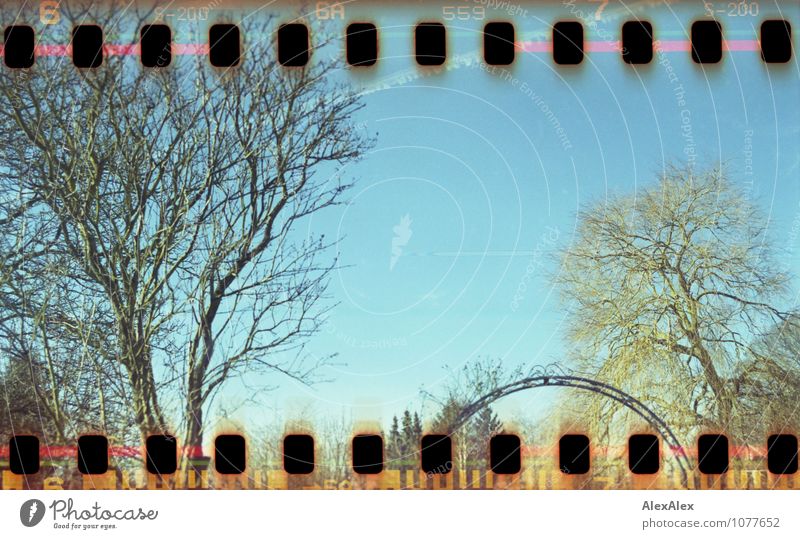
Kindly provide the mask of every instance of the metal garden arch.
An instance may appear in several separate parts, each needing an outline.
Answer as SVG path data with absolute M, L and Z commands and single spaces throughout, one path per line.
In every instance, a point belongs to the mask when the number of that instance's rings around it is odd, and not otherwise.
M 456 430 L 483 408 L 500 399 L 511 394 L 530 389 L 545 387 L 569 387 L 593 392 L 602 395 L 622 404 L 644 419 L 661 437 L 675 453 L 684 486 L 688 484 L 688 476 L 687 471 L 691 465 L 678 439 L 664 420 L 659 417 L 654 411 L 638 399 L 623 391 L 606 383 L 580 376 L 576 376 L 562 372 L 548 372 L 546 368 L 542 368 L 540 372 L 534 371 L 528 376 L 500 386 L 463 407 L 451 423 L 451 429 Z

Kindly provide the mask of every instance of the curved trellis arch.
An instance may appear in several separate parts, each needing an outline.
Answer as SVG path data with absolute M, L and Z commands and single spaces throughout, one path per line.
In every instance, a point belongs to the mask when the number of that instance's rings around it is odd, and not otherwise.
M 687 470 L 692 467 L 679 441 L 666 422 L 644 403 L 627 393 L 615 387 L 603 382 L 584 377 L 567 374 L 552 374 L 545 373 L 531 375 L 497 387 L 479 398 L 463 406 L 450 425 L 452 431 L 456 430 L 468 421 L 472 416 L 483 408 L 504 397 L 522 391 L 542 387 L 569 387 L 593 392 L 614 400 L 625 406 L 644 419 L 652 427 L 656 430 L 661 437 L 675 453 L 684 486 L 688 485 L 688 475 Z

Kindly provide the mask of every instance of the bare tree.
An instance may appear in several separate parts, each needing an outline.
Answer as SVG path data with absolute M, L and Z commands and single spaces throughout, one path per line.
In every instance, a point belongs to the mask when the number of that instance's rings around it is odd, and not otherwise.
M 187 374 L 189 391 L 186 414 L 190 417 L 188 443 L 199 442 L 202 408 L 223 382 L 241 367 L 252 365 L 278 370 L 300 381 L 306 380 L 311 371 L 300 364 L 277 365 L 269 355 L 294 348 L 301 353 L 304 339 L 316 331 L 328 306 L 321 305 L 329 272 L 336 262 L 324 259 L 331 242 L 322 236 L 297 238 L 295 223 L 338 202 L 348 185 L 337 175 L 327 178 L 318 177 L 316 169 L 325 162 L 342 164 L 359 157 L 366 144 L 348 121 L 357 108 L 356 97 L 345 88 L 333 86 L 328 80 L 335 66 L 326 64 L 296 73 L 281 73 L 276 66 L 252 68 L 225 80 L 224 101 L 215 106 L 218 124 L 231 126 L 226 148 L 239 154 L 231 175 L 236 179 L 226 186 L 221 198 L 228 199 L 211 214 L 210 235 L 204 235 L 193 255 L 188 283 L 196 279 L 196 284 L 185 292 L 191 301 L 195 329 L 188 350 Z M 227 349 L 216 350 L 222 343 Z
M 54 276 L 75 302 L 92 310 L 91 324 L 85 324 L 85 312 L 40 305 L 48 321 L 56 320 L 100 357 L 108 357 L 124 375 L 135 421 L 143 436 L 177 427 L 171 418 L 179 416 L 187 448 L 202 445 L 204 413 L 225 381 L 245 372 L 275 371 L 307 383 L 320 358 L 305 364 L 302 345 L 317 330 L 330 304 L 324 301 L 327 278 L 337 261 L 329 252 L 332 240 L 300 233 L 297 225 L 313 214 L 337 203 L 348 186 L 338 169 L 358 157 L 371 143 L 350 121 L 360 106 L 357 96 L 336 80 L 337 63 L 322 58 L 301 70 L 283 70 L 276 65 L 269 37 L 275 26 L 270 21 L 243 26 L 244 54 L 239 66 L 225 71 L 211 68 L 204 57 L 194 60 L 176 59 L 169 69 L 143 70 L 130 59 L 110 57 L 95 71 L 78 70 L 65 62 L 23 72 L 4 71 L 0 75 L 0 132 L 6 165 L 0 172 L 0 196 L 17 198 L 16 231 L 28 227 L 21 241 L 28 252 L 42 252 L 36 272 L 44 278 Z M 21 305 L 24 317 L 34 316 L 28 307 Z M 124 22 L 108 17 L 109 28 Z M 21 281 L 16 286 L 33 286 L 33 282 Z
M 423 396 L 432 400 L 437 404 L 438 410 L 428 427 L 433 432 L 450 434 L 453 441 L 454 465 L 464 469 L 488 469 L 488 449 L 491 437 L 503 431 L 503 424 L 488 403 L 461 423 L 460 419 L 465 410 L 478 400 L 492 394 L 500 387 L 525 377 L 526 370 L 521 367 L 508 370 L 501 359 L 480 357 L 465 364 L 458 370 L 451 370 L 449 380 L 440 396 L 436 396 L 424 391 Z
M 778 306 L 785 300 L 790 277 L 778 269 L 767 233 L 766 220 L 755 205 L 719 170 L 700 172 L 678 168 L 666 171 L 655 185 L 629 195 L 613 196 L 580 212 L 575 240 L 560 253 L 560 265 L 555 278 L 569 315 L 569 345 L 578 357 L 579 365 L 597 378 L 610 383 L 654 405 L 675 428 L 686 433 L 700 423 L 729 427 L 742 389 L 734 381 L 738 365 L 762 354 L 752 343 L 790 313 Z M 606 421 L 619 409 L 608 401 L 596 403 L 596 419 Z
M 734 419 L 736 430 L 745 439 L 754 443 L 762 443 L 769 434 L 786 430 L 796 432 L 800 426 L 800 418 L 797 413 L 800 407 L 797 397 L 800 392 L 800 317 L 793 316 L 771 328 L 753 344 L 756 354 L 749 360 L 740 365 L 733 379 L 737 394 L 741 403 L 740 412 Z
M 105 328 L 95 328 L 97 304 L 87 304 L 84 297 L 67 287 L 64 276 L 70 273 L 70 260 L 47 235 L 53 222 L 49 218 L 28 219 L 28 214 L 41 200 L 25 190 L 22 182 L 4 182 L 0 198 L 0 327 L 0 367 L 2 371 L 4 409 L 0 421 L 0 433 L 9 434 L 20 431 L 40 434 L 47 443 L 64 444 L 81 431 L 104 431 L 109 421 L 118 426 L 117 432 L 125 434 L 131 422 L 127 412 L 127 395 L 116 366 L 109 359 L 107 341 L 95 337 L 109 334 Z M 0 146 L 0 151 L 7 152 L 7 146 Z

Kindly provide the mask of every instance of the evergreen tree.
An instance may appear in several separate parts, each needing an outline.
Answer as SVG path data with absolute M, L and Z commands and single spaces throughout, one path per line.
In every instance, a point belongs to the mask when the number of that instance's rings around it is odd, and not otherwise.
M 462 408 L 462 404 L 451 397 L 442 407 L 435 419 L 433 423 L 433 429 L 438 433 L 451 433 L 452 425 Z
M 413 421 L 411 413 L 407 410 L 405 410 L 402 419 L 402 442 L 401 446 L 402 450 L 402 458 L 405 460 L 413 459 L 417 451 L 419 440 L 415 438 Z
M 396 461 L 400 456 L 400 433 L 398 419 L 396 415 L 393 418 L 387 443 L 386 452 L 387 458 L 391 461 Z
M 419 441 L 421 439 L 423 431 L 421 420 L 417 412 L 414 412 L 413 417 L 413 430 L 415 438 Z
M 502 430 L 503 426 L 496 413 L 488 405 L 475 415 L 474 424 L 475 435 L 480 438 L 488 439 L 497 434 Z
M 470 422 L 468 430 L 469 434 L 469 440 L 468 459 L 481 463 L 485 462 L 488 456 L 488 449 L 491 437 L 501 432 L 503 427 L 502 423 L 494 411 L 488 405 L 479 411 Z

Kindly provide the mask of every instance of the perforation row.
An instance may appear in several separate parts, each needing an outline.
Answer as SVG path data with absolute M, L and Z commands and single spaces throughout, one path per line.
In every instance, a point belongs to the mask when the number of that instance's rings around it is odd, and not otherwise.
M 310 61 L 311 45 L 309 28 L 300 22 L 280 25 L 277 32 L 277 56 L 280 64 L 287 67 L 303 67 Z M 509 22 L 488 22 L 483 29 L 484 61 L 489 65 L 511 65 L 521 44 L 516 41 L 515 26 Z M 648 21 L 627 21 L 622 25 L 619 52 L 627 64 L 646 64 L 652 61 L 655 45 L 653 27 Z M 560 21 L 552 26 L 552 52 L 554 63 L 561 65 L 578 65 L 585 57 L 584 28 L 579 21 Z M 350 66 L 364 67 L 375 65 L 378 60 L 378 28 L 372 23 L 351 23 L 345 31 L 346 59 Z M 140 30 L 139 53 L 143 65 L 152 68 L 166 67 L 171 64 L 173 51 L 172 32 L 169 26 L 162 24 L 144 25 Z M 414 29 L 416 62 L 422 66 L 442 66 L 447 59 L 447 43 L 446 28 L 441 22 L 418 23 Z M 713 64 L 721 61 L 723 54 L 723 33 L 721 24 L 715 20 L 702 20 L 692 23 L 690 39 L 691 58 L 698 64 Z M 242 55 L 240 31 L 235 24 L 214 24 L 209 29 L 208 55 L 212 66 L 228 68 L 238 66 Z M 96 25 L 78 25 L 73 28 L 71 44 L 73 62 L 76 67 L 93 69 L 102 66 L 104 53 L 103 29 Z M 766 20 L 760 26 L 760 47 L 762 59 L 768 63 L 786 63 L 792 58 L 791 24 L 784 20 Z M 29 25 L 7 26 L 4 33 L 4 49 L 5 65 L 12 68 L 29 68 L 33 66 L 36 52 L 34 30 Z
M 451 437 L 441 434 L 428 434 L 420 439 L 419 460 L 421 470 L 427 474 L 445 475 L 453 470 L 453 453 Z M 632 474 L 654 474 L 660 471 L 661 451 L 659 438 L 651 434 L 635 434 L 628 438 L 628 467 Z M 496 474 L 518 474 L 522 467 L 522 446 L 520 438 L 513 434 L 498 434 L 491 438 L 489 444 L 489 469 Z M 288 474 L 301 475 L 312 473 L 315 467 L 315 446 L 313 437 L 306 434 L 294 434 L 285 436 L 282 443 L 283 468 Z M 219 474 L 243 474 L 247 467 L 247 445 L 243 436 L 234 434 L 217 435 L 214 444 L 214 467 Z M 704 474 L 718 475 L 729 471 L 729 439 L 723 434 L 706 434 L 699 436 L 697 444 L 697 469 Z M 570 475 L 589 473 L 591 465 L 590 438 L 581 434 L 565 434 L 559 439 L 558 450 L 559 468 L 562 473 Z M 352 466 L 355 473 L 367 475 L 380 474 L 384 468 L 384 441 L 378 434 L 358 434 L 352 440 Z M 782 475 L 795 474 L 798 470 L 798 438 L 790 434 L 774 434 L 767 439 L 767 468 L 771 473 Z M 175 437 L 168 435 L 155 435 L 147 438 L 145 446 L 147 472 L 154 474 L 168 475 L 176 472 L 178 448 Z M 109 445 L 106 437 L 98 435 L 85 435 L 78 438 L 77 453 L 78 470 L 83 474 L 103 474 L 109 470 Z M 30 435 L 13 436 L 9 442 L 9 460 L 12 473 L 20 475 L 38 473 L 40 466 L 39 459 L 40 451 L 38 438 Z

